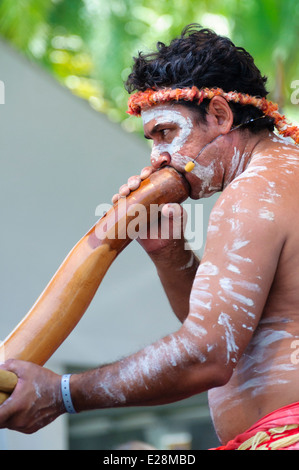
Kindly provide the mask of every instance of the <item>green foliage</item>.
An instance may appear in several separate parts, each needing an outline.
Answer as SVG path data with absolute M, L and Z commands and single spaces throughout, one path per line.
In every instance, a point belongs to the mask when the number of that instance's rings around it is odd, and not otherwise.
M 243 46 L 253 55 L 259 67 L 269 78 L 270 97 L 282 105 L 289 105 L 292 81 L 299 77 L 299 53 L 297 48 L 299 31 L 299 5 L 296 0 L 175 0 L 108 0 L 56 0 L 0 0 L 0 34 L 31 60 L 37 62 L 55 76 L 60 82 L 74 93 L 87 100 L 96 110 L 107 113 L 111 119 L 121 122 L 127 130 L 134 131 L 139 124 L 138 120 L 126 116 L 127 94 L 123 85 L 130 71 L 133 56 L 140 50 L 153 50 L 157 41 L 169 42 L 174 36 L 178 35 L 187 24 L 195 22 L 214 29 L 221 34 L 230 36 L 236 44 Z

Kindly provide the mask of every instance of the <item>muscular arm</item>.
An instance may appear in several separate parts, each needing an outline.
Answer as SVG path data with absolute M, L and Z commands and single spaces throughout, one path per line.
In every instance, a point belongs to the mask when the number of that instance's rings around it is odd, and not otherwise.
M 183 326 L 178 332 L 165 337 L 135 354 L 113 364 L 72 376 L 70 385 L 74 406 L 77 411 L 115 407 L 160 405 L 174 402 L 204 391 L 215 386 L 222 385 L 226 380 L 226 374 L 211 357 L 206 361 L 200 346 Z
M 187 316 L 189 311 L 189 303 L 192 286 L 199 264 L 199 260 L 192 250 L 181 247 L 180 250 L 178 246 L 181 241 L 173 241 L 173 243 L 160 250 L 150 253 L 149 255 L 155 265 L 161 282 L 173 311 L 179 320 L 183 323 Z
M 193 252 L 184 237 L 184 231 L 186 224 L 186 214 L 182 206 L 178 204 L 170 204 L 164 206 L 161 212 L 161 218 L 159 222 L 159 230 L 161 238 L 153 240 L 149 238 L 145 240 L 139 240 L 139 242 L 147 252 L 154 264 L 165 292 L 167 296 L 173 311 L 182 324 L 189 312 L 189 305 L 190 295 L 196 272 L 200 263 L 198 258 Z

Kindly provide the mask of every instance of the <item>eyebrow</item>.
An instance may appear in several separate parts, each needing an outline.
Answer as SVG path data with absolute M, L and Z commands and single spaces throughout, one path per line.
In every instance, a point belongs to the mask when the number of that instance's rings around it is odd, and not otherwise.
M 166 121 L 162 123 L 158 123 L 154 126 L 149 134 L 144 133 L 144 136 L 145 138 L 150 140 L 151 139 L 150 135 L 151 136 L 158 132 L 161 128 L 165 128 L 165 126 L 167 126 L 171 125 L 171 123 Z

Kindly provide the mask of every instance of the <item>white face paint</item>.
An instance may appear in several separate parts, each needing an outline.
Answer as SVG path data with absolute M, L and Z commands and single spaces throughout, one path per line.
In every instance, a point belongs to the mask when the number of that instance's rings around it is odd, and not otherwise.
M 217 192 L 221 190 L 221 185 L 214 185 L 213 180 L 215 176 L 215 163 L 211 162 L 207 167 L 198 163 L 194 169 L 193 172 L 202 182 L 201 190 L 198 195 L 199 198 L 208 197 Z
M 191 119 L 182 115 L 179 111 L 172 109 L 170 111 L 169 107 L 160 107 L 157 108 L 146 110 L 142 112 L 143 125 L 145 125 L 152 120 L 156 120 L 156 125 L 161 124 L 174 124 L 178 126 L 179 132 L 170 143 L 166 143 L 154 144 L 152 149 L 151 158 L 152 161 L 157 161 L 162 152 L 167 152 L 171 156 L 171 160 L 175 167 L 182 167 L 197 155 L 185 155 L 183 149 L 193 129 L 193 124 Z M 219 186 L 213 187 L 212 181 L 215 175 L 215 163 L 211 162 L 208 166 L 201 165 L 197 160 L 196 166 L 193 171 L 193 174 L 197 176 L 202 182 L 198 198 L 207 197 L 221 189 Z
M 179 130 L 171 142 L 154 143 L 151 154 L 151 158 L 152 162 L 157 162 L 162 153 L 166 152 L 170 155 L 172 164 L 175 168 L 180 169 L 192 160 L 197 158 L 199 153 L 205 146 L 200 147 L 200 142 L 197 142 L 198 147 L 196 151 L 192 150 L 190 155 L 184 148 L 185 144 L 190 142 L 190 137 L 191 133 L 194 129 L 193 121 L 190 117 L 186 116 L 178 110 L 167 106 L 159 106 L 144 110 L 141 113 L 144 127 L 151 121 L 155 121 L 155 125 L 160 125 L 175 124 Z M 200 190 L 193 188 L 194 192 L 192 196 L 199 199 L 204 198 L 223 190 L 232 180 L 241 174 L 246 169 L 250 155 L 246 152 L 241 155 L 240 151 L 234 146 L 234 154 L 227 170 L 227 175 L 224 182 L 223 177 L 226 172 L 223 162 L 218 159 L 213 159 L 208 162 L 204 159 L 202 164 L 199 157 L 191 173 L 200 180 Z
M 157 160 L 160 154 L 164 152 L 168 152 L 171 157 L 175 154 L 180 152 L 180 151 L 186 142 L 193 128 L 193 125 L 191 119 L 182 115 L 179 111 L 173 110 L 169 110 L 169 108 L 165 108 L 161 107 L 147 110 L 142 112 L 143 126 L 152 120 L 156 120 L 156 124 L 175 124 L 180 128 L 178 135 L 169 143 L 163 143 L 153 146 L 152 153 L 152 159 Z

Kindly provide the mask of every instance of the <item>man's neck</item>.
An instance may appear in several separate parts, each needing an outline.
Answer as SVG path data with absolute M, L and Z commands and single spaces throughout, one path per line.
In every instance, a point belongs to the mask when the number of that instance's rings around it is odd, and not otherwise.
M 263 149 L 267 146 L 267 142 L 269 138 L 269 131 L 265 130 L 255 134 L 252 133 L 248 131 L 240 131 L 235 135 L 228 151 L 227 168 L 224 177 L 224 187 L 231 183 L 235 178 L 245 171 L 253 157 L 255 155 L 263 151 Z

